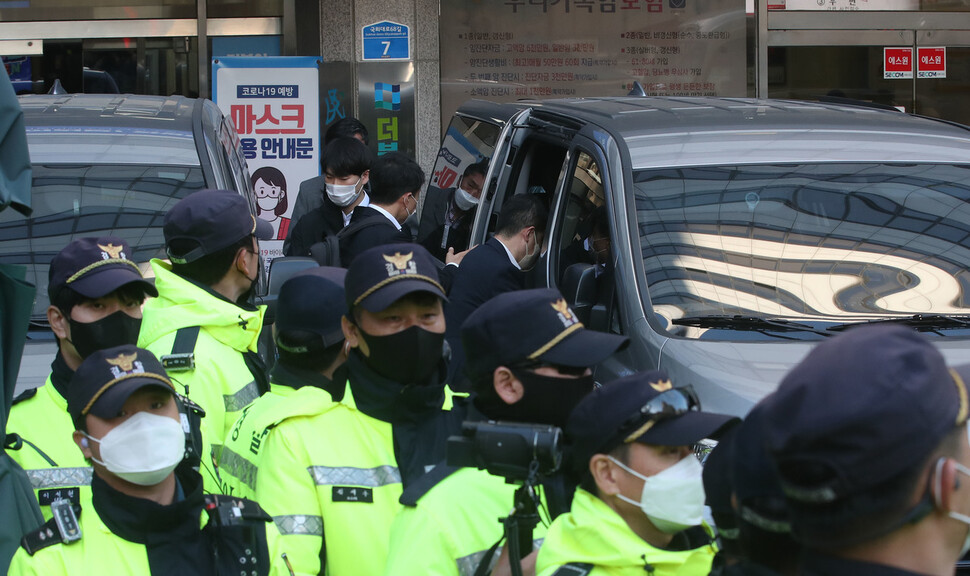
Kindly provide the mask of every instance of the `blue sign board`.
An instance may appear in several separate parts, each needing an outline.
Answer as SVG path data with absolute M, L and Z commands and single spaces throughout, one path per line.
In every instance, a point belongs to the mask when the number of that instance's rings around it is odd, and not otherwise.
M 392 22 L 384 21 L 362 27 L 363 53 L 363 60 L 406 60 L 410 59 L 409 26 Z

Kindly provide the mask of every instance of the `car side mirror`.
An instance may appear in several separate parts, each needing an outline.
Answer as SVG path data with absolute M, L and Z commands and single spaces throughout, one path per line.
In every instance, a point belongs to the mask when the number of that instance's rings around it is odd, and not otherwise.
M 595 274 L 595 265 L 587 263 L 576 263 L 567 267 L 564 273 L 560 287 L 561 292 L 579 319 L 584 324 L 588 326 L 592 309 L 596 302 L 597 290 L 597 282 Z

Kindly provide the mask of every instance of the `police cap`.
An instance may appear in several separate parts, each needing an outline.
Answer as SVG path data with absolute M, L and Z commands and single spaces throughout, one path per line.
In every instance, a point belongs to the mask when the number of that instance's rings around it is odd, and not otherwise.
M 138 284 L 148 295 L 157 296 L 158 294 L 152 282 L 144 278 L 135 262 L 131 260 L 132 250 L 127 242 L 117 237 L 90 237 L 73 240 L 52 259 L 49 271 L 48 293 L 52 302 L 56 302 L 59 295 L 63 289 L 68 287 L 82 296 L 93 299 L 105 296 L 125 285 Z
M 473 382 L 482 375 L 491 373 L 499 366 L 509 366 L 529 361 L 573 367 L 590 367 L 604 360 L 629 343 L 627 337 L 587 330 L 556 289 L 544 288 L 507 292 L 494 297 L 470 314 L 461 327 L 462 344 L 466 354 L 465 372 Z
M 272 226 L 267 222 L 254 216 L 251 212 L 247 200 L 237 192 L 228 190 L 202 190 L 191 194 L 181 200 L 167 212 L 164 218 L 163 229 L 167 253 L 171 261 L 178 264 L 188 263 L 228 247 L 240 240 L 251 235 L 260 240 L 272 239 L 273 233 Z M 171 248 L 172 241 L 190 241 L 198 246 L 183 254 L 173 252 Z
M 699 401 L 689 388 L 675 388 L 664 371 L 648 371 L 631 375 L 603 385 L 584 398 L 571 413 L 565 429 L 565 435 L 571 447 L 568 458 L 570 467 L 577 472 L 585 470 L 591 457 L 598 453 L 608 453 L 621 444 L 635 442 L 652 445 L 669 446 L 688 446 L 707 438 L 715 438 L 728 426 L 739 420 L 733 416 L 700 411 Z
M 334 267 L 316 267 L 299 273 L 286 281 L 281 287 L 278 298 L 276 318 L 277 344 L 285 348 L 279 341 L 279 336 L 296 331 L 314 333 L 321 337 L 326 348 L 337 343 L 344 339 L 341 327 L 341 319 L 347 312 L 344 289 L 346 270 Z
M 359 254 L 350 265 L 345 279 L 346 301 L 348 308 L 352 310 L 359 306 L 371 312 L 383 311 L 405 295 L 415 292 L 428 292 L 446 301 L 445 291 L 440 283 L 434 259 L 426 249 L 420 245 L 408 243 L 399 243 L 373 247 Z
M 875 325 L 855 328 L 821 343 L 785 376 L 777 391 L 763 401 L 765 413 L 764 437 L 774 459 L 785 495 L 807 519 L 815 509 L 861 494 L 921 465 L 948 433 L 967 422 L 968 400 L 966 382 L 970 376 L 970 365 L 948 368 L 939 350 L 912 329 L 891 325 Z M 798 529 L 799 517 L 792 517 Z
M 68 388 L 68 410 L 77 428 L 88 413 L 106 419 L 115 418 L 130 395 L 140 389 L 148 386 L 161 387 L 174 394 L 175 390 L 159 360 L 150 351 L 130 345 L 123 345 L 95 352 L 84 360 L 74 374 Z

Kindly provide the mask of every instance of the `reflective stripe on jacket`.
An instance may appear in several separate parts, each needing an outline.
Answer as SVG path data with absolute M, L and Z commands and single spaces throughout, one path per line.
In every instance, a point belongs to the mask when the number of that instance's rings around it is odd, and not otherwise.
M 219 463 L 231 494 L 254 498 L 276 520 L 295 573 L 324 573 L 320 566 L 321 547 L 325 546 L 326 574 L 380 575 L 384 567 L 391 523 L 400 509 L 401 481 L 394 454 L 391 425 L 366 415 L 356 409 L 349 388 L 341 402 L 333 402 L 327 391 L 311 386 L 294 389 L 273 385 L 270 392 L 247 409 L 229 434 Z
M 203 441 L 211 446 L 211 452 L 217 460 L 222 443 L 242 409 L 259 396 L 259 389 L 242 355 L 248 351 L 256 352 L 265 306 L 251 312 L 217 297 L 170 271 L 171 265 L 156 259 L 151 262 L 159 297 L 146 300 L 138 345 L 161 357 L 171 353 L 176 333 L 182 327 L 201 326 L 194 350 L 195 366 L 193 370 L 169 374 L 179 391 L 185 393 L 205 410 L 206 416 L 202 420 Z M 212 475 L 203 472 L 206 490 L 213 493 L 221 490 Z
M 91 505 L 90 485 L 92 469 L 73 440 L 74 425 L 67 409 L 67 402 L 56 389 L 49 378 L 34 396 L 12 406 L 7 426 L 7 435 L 16 433 L 25 441 L 19 449 L 6 451 L 25 471 L 39 500 L 45 502 L 40 508 L 45 520 L 52 518 L 48 500 L 61 496 L 72 500 L 88 510 Z M 55 462 L 56 466 L 52 465 L 47 458 Z

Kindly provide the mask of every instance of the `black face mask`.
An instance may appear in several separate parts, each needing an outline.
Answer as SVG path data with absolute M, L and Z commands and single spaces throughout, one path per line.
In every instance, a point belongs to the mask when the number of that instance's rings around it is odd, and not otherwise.
M 68 317 L 71 331 L 71 337 L 68 341 L 73 344 L 78 353 L 83 359 L 98 351 L 122 345 L 135 345 L 137 342 L 142 319 L 132 317 L 123 311 L 119 310 L 95 322 L 87 323 L 82 323 Z
M 524 393 L 519 401 L 511 405 L 506 404 L 498 397 L 480 407 L 487 417 L 503 420 L 541 424 L 563 427 L 570 413 L 580 400 L 593 390 L 594 382 L 592 374 L 574 378 L 564 378 L 540 375 L 528 370 L 520 369 L 512 369 L 513 374 L 522 382 Z
M 369 356 L 362 356 L 368 367 L 387 379 L 403 384 L 424 384 L 432 376 L 442 360 L 443 351 L 444 333 L 433 333 L 415 325 L 401 332 L 384 336 L 376 336 L 360 331 L 369 349 Z

